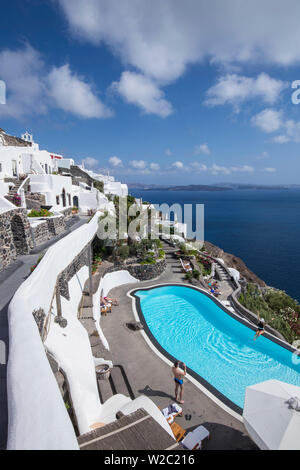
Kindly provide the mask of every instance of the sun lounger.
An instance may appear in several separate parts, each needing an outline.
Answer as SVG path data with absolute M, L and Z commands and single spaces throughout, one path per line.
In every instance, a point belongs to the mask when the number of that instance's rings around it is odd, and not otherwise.
M 170 426 L 174 435 L 175 438 L 177 442 L 181 441 L 186 434 L 186 430 L 182 428 L 179 424 L 174 421 Z
M 185 448 L 189 450 L 201 450 L 202 448 L 202 443 L 205 439 L 209 439 L 210 438 L 210 434 L 208 430 L 203 426 L 199 426 L 192 432 L 188 433 L 186 437 L 182 440 L 181 445 Z
M 102 305 L 101 308 L 101 314 L 106 316 L 108 314 L 106 313 L 111 313 L 111 306 L 109 305 Z
M 193 270 L 190 264 L 191 263 L 185 262 L 184 263 L 180 257 L 180 263 L 181 261 L 182 268 L 184 272 L 192 272 Z

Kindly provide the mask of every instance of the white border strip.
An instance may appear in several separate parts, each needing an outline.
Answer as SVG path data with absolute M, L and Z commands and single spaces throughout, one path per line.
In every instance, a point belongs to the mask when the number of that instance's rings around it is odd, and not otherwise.
M 220 400 L 212 393 L 189 374 L 186 374 L 186 378 L 191 382 L 202 392 L 207 396 L 221 408 L 240 422 L 244 422 L 242 416 L 236 412 L 226 405 Z M 140 330 L 141 334 L 150 348 L 159 358 L 171 367 L 173 366 L 173 363 L 162 354 L 154 345 L 144 330 Z M 132 292 L 139 290 L 137 287 L 128 292 L 127 296 L 132 299 L 132 308 L 135 319 L 138 323 L 140 320 L 136 307 L 136 300 L 134 296 L 132 296 Z M 191 288 L 191 286 L 183 283 L 162 283 L 146 287 L 140 287 L 140 290 L 149 290 L 153 288 L 158 287 L 174 285 L 183 286 Z M 196 289 L 207 294 L 207 292 L 202 289 L 196 287 Z M 227 308 L 225 307 L 221 304 L 223 308 Z

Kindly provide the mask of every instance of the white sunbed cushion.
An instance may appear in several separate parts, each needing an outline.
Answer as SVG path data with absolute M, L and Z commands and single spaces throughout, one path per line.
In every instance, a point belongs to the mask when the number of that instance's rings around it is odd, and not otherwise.
M 183 446 L 190 450 L 193 450 L 198 443 L 201 450 L 202 442 L 202 441 L 210 436 L 210 434 L 208 430 L 203 426 L 199 426 L 199 427 L 194 430 L 194 431 L 189 433 L 181 443 Z

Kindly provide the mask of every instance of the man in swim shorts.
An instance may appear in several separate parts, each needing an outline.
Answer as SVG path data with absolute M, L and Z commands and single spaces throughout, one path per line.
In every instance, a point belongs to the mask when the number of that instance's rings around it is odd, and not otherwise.
M 179 366 L 179 361 L 176 361 L 173 366 L 172 368 L 172 372 L 174 376 L 175 386 L 175 400 L 182 404 L 184 403 L 183 399 L 184 385 L 183 381 L 183 377 L 186 376 L 186 366 L 183 362 L 182 364 L 184 368 L 184 370 L 182 370 Z M 179 398 L 178 400 L 178 396 L 179 394 Z

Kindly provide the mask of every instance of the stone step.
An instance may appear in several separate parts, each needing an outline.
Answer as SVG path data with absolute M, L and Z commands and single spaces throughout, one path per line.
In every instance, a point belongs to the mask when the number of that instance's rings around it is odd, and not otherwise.
M 83 309 L 87 308 L 91 308 L 92 306 L 92 298 L 89 296 L 87 296 L 85 295 L 82 300 L 82 302 L 81 306 Z
M 98 379 L 97 381 L 99 394 L 101 403 L 104 404 L 107 400 L 113 396 L 113 393 L 110 381 L 109 379 L 100 380 Z
M 112 387 L 115 395 L 116 394 L 122 394 L 126 396 L 129 396 L 129 391 L 124 378 L 120 367 L 116 366 L 111 370 L 111 377 Z

